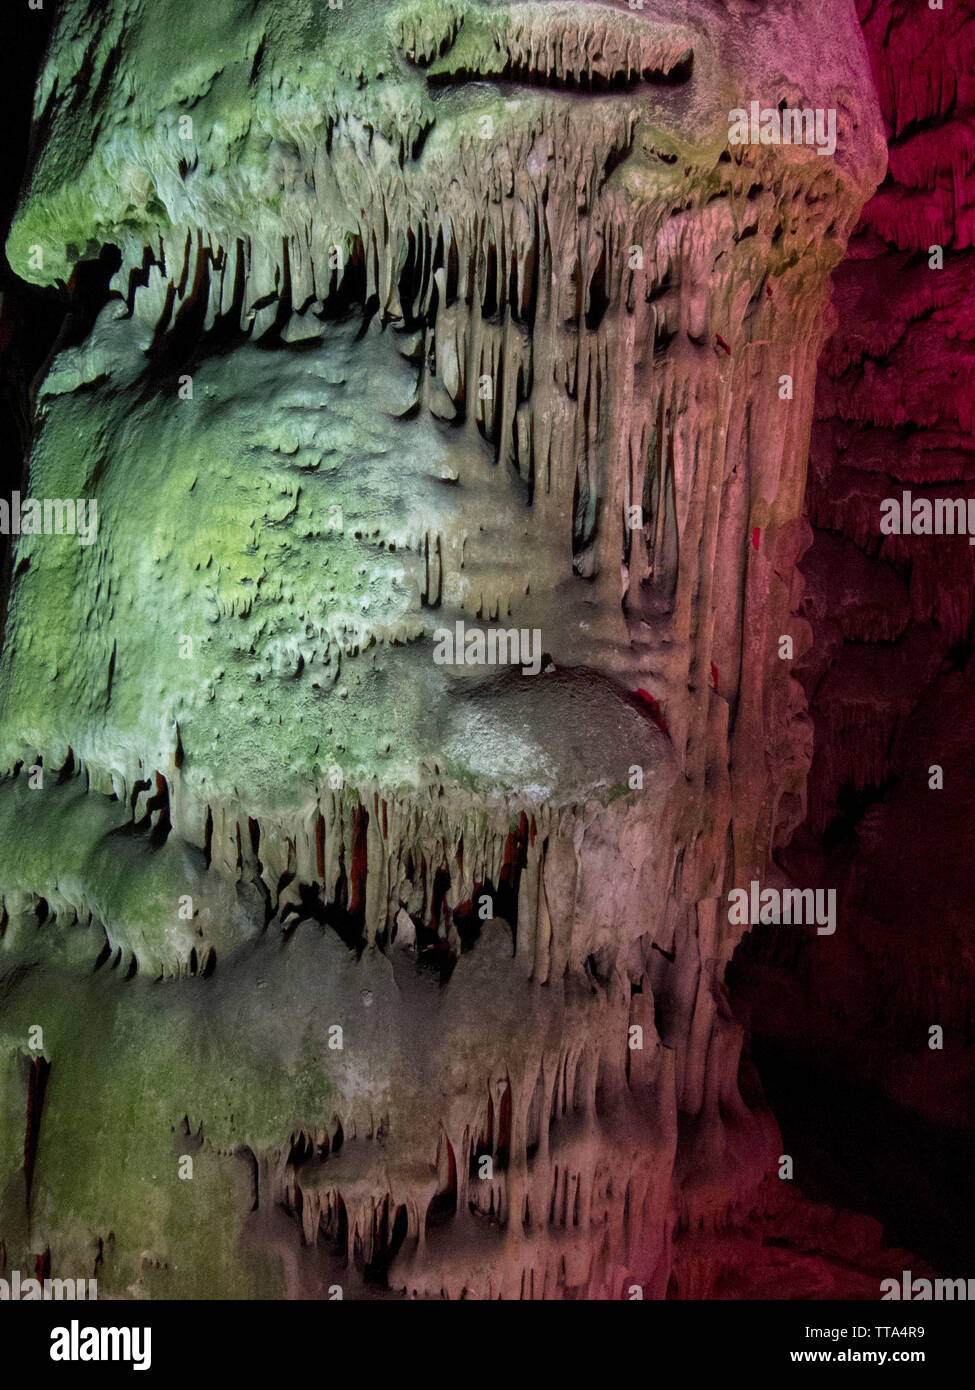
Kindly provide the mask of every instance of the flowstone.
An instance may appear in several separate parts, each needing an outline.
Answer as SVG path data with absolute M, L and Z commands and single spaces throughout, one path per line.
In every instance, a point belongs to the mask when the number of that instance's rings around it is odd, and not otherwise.
M 791 6 L 423 3 L 65 2 L 37 89 L 34 159 L 6 248 L 14 272 L 38 284 L 69 283 L 80 260 L 118 257 L 111 293 L 85 341 L 58 352 L 36 390 L 30 495 L 98 499 L 98 537 L 22 535 L 15 550 L 0 674 L 3 1128 L 30 1141 L 6 1146 L 0 1232 L 11 1264 L 47 1250 L 58 1273 L 91 1272 L 113 1295 L 349 1297 L 604 1298 L 665 1296 L 681 1231 L 734 1223 L 775 1163 L 776 1127 L 737 1090 L 741 1030 L 724 1003 L 723 972 L 740 936 L 723 907 L 803 817 L 810 724 L 779 639 L 807 642 L 796 569 L 814 367 L 828 322 L 827 277 L 883 168 L 884 146 L 859 32 L 847 0 L 795 14 Z M 836 111 L 837 147 L 729 144 L 729 113 L 750 103 Z M 438 631 L 538 633 L 539 671 L 433 660 Z

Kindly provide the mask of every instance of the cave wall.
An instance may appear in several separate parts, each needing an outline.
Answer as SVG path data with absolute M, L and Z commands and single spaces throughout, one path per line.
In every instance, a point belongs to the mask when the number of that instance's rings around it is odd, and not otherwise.
M 152 535 L 136 576 L 124 536 L 58 568 L 35 546 L 3 672 L 5 950 L 51 954 L 14 983 L 4 1079 L 12 1114 L 27 1109 L 30 1161 L 9 1246 L 88 1259 L 127 1293 L 202 1296 L 212 1287 L 322 1297 L 338 1250 L 368 1279 L 420 1296 L 619 1297 L 638 1278 L 652 1297 L 871 1296 L 900 1258 L 855 1191 L 806 1202 L 774 1177 L 779 1135 L 742 1044 L 736 1000 L 752 1005 L 757 1051 L 844 1071 L 939 1123 L 958 1125 L 967 1073 L 956 973 L 964 958 L 966 674 L 972 554 L 965 541 L 882 540 L 878 501 L 903 483 L 964 485 L 966 206 L 969 142 L 966 25 L 960 17 L 878 9 L 861 15 L 890 132 L 890 171 L 834 279 L 837 328 L 822 360 L 815 412 L 808 387 L 823 329 L 821 286 L 878 159 L 836 177 L 822 162 L 719 156 L 722 114 L 682 108 L 683 44 L 653 40 L 639 62 L 666 75 L 667 120 L 536 116 L 534 108 L 487 157 L 467 127 L 449 149 L 423 103 L 364 125 L 356 81 L 385 76 L 341 38 L 327 116 L 311 88 L 288 89 L 282 23 L 242 25 L 230 61 L 161 81 L 168 114 L 139 78 L 139 43 L 158 51 L 159 24 L 127 2 L 107 27 L 88 6 L 60 40 L 64 82 L 41 83 L 40 124 L 61 124 L 10 241 L 18 273 L 65 295 L 78 314 L 36 395 L 43 421 L 31 476 L 57 480 L 63 458 L 99 473 L 131 536 Z M 319 617 L 315 575 L 276 545 L 314 536 L 318 436 L 293 436 L 277 410 L 308 410 L 311 395 L 368 429 L 379 465 L 339 494 L 344 511 L 406 558 L 353 554 L 338 582 L 354 604 L 384 584 L 380 614 Z M 454 701 L 405 650 L 442 606 L 481 620 L 511 614 L 554 633 L 544 709 L 497 687 L 425 725 L 421 717 Z M 726 996 L 721 977 L 737 939 L 723 918 L 726 889 L 760 872 L 772 838 L 794 882 L 837 884 L 845 915 L 829 940 L 752 934 Z M 537 60 L 530 24 L 494 53 L 483 34 L 453 59 L 454 7 L 435 5 L 432 29 L 406 14 L 396 44 L 449 89 L 472 59 L 518 72 Z M 425 504 L 458 479 L 478 498 L 477 526 L 421 509 L 388 525 L 388 455 Z M 220 653 L 204 691 L 172 657 L 173 634 L 209 621 Z M 52 1072 L 27 1069 L 20 1040 L 56 989 Z M 484 816 L 494 753 L 527 725 L 532 755 L 505 769 L 507 801 Z M 794 632 L 817 739 L 805 822 L 809 730 L 802 696 L 774 649 L 781 631 Z M 318 740 L 322 667 L 348 784 L 336 790 Z M 560 82 L 593 80 L 579 56 L 591 36 L 578 18 L 551 62 Z M 80 642 L 71 605 L 30 605 L 41 584 L 57 595 L 66 570 L 92 629 Z M 191 96 L 212 119 L 187 161 L 176 113 Z M 339 1016 L 359 1032 L 357 1060 L 336 1064 L 323 1029 Z M 816 90 L 828 37 L 814 25 L 796 49 Z M 538 581 L 531 597 L 500 555 L 514 533 Z M 203 1180 L 189 1201 L 164 1177 L 187 1150 Z M 23 784 L 30 758 L 56 774 L 42 813 Z M 185 369 L 201 391 L 192 427 L 170 401 Z M 653 500 L 649 525 L 630 539 L 622 518 L 634 496 Z M 239 457 L 261 460 L 227 505 L 220 492 Z M 78 286 L 99 266 L 99 317 L 85 320 Z M 634 756 L 654 785 L 640 809 L 625 782 Z M 366 734 L 347 711 L 388 681 Z M 925 1027 L 934 1004 L 952 1044 L 928 1056 Z M 185 927 L 169 908 L 188 882 L 202 913 Z M 496 888 L 499 921 L 472 928 L 473 902 Z M 429 762 L 415 775 L 397 755 L 422 733 Z M 45 273 L 31 276 L 30 247 L 58 231 Z M 71 442 L 91 403 L 101 431 L 95 445 Z M 625 1055 L 632 1025 L 653 1039 L 649 1059 Z M 807 433 L 815 413 L 806 516 L 799 522 Z M 470 754 L 489 710 L 498 727 L 487 755 Z M 427 953 L 444 979 L 416 984 L 416 954 Z M 116 451 L 142 480 L 141 494 L 111 472 Z M 90 152 L 72 138 L 102 117 L 104 139 Z M 389 576 L 402 567 L 414 591 L 398 609 Z M 617 57 L 629 75 L 635 31 L 627 19 Z M 798 385 L 791 409 L 774 392 L 785 367 Z M 925 857 L 958 840 L 949 874 Z M 630 887 L 616 874 L 621 841 L 632 849 Z M 926 245 L 942 238 L 945 268 L 927 270 Z M 945 765 L 945 791 L 926 792 L 931 762 Z M 124 1161 L 114 1189 L 104 1168 L 111 1145 Z M 648 249 L 645 275 L 626 262 L 633 242 Z M 803 595 L 792 570 L 811 534 Z M 329 265 L 333 242 L 348 247 L 348 272 Z M 917 947 L 935 898 L 948 909 Z M 238 707 L 274 726 L 256 738 Z M 592 769 L 586 739 L 612 754 Z M 553 768 L 558 797 L 536 795 Z M 474 1181 L 486 1155 L 498 1174 Z
M 813 644 L 799 666 L 815 727 L 807 819 L 780 858 L 788 873 L 837 888 L 842 916 L 834 937 L 785 941 L 760 928 L 743 948 L 732 972 L 733 990 L 750 1003 L 755 1046 L 782 1125 L 804 1152 L 810 1188 L 879 1215 L 889 1230 L 946 1265 L 965 1270 L 975 1244 L 964 1188 L 975 1128 L 972 919 L 975 767 L 975 666 L 972 662 L 974 549 L 966 535 L 882 534 L 881 503 L 891 497 L 975 499 L 973 302 L 975 280 L 975 14 L 967 3 L 940 8 L 882 1 L 858 6 L 888 135 L 889 174 L 866 208 L 833 281 L 837 326 L 820 359 L 806 504 L 813 544 L 801 563 L 806 586 L 800 610 L 812 625 Z

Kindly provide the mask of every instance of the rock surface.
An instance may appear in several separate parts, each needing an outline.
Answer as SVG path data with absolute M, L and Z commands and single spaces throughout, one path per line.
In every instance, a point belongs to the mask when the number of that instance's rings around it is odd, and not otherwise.
M 741 931 L 727 922 L 726 892 L 755 878 L 803 817 L 811 732 L 802 689 L 777 651 L 783 634 L 808 645 L 795 565 L 807 542 L 801 516 L 817 354 L 829 327 L 828 276 L 884 166 L 884 143 L 855 18 L 846 3 L 747 19 L 704 0 L 682 6 L 402 4 L 169 5 L 75 0 L 62 6 L 36 97 L 34 159 L 7 245 L 12 269 L 29 282 L 70 287 L 84 263 L 117 256 L 112 291 L 84 341 L 62 344 L 35 390 L 30 494 L 98 498 L 98 537 L 22 536 L 16 547 L 0 675 L 5 1112 L 15 1136 L 28 1113 L 28 1164 L 8 1144 L 7 1256 L 48 1248 L 58 1268 L 97 1266 L 107 1292 L 155 1296 L 320 1296 L 337 1282 L 353 1296 L 604 1298 L 718 1287 L 728 1260 L 693 1255 L 702 1232 L 743 1231 L 778 1158 L 775 1123 L 739 1091 L 740 1030 L 722 983 Z M 729 111 L 754 101 L 838 111 L 836 155 L 799 145 L 729 146 Z M 456 627 L 540 635 L 538 675 L 433 661 L 433 643 Z M 42 1111 L 25 1044 L 34 1023 L 44 1026 Z

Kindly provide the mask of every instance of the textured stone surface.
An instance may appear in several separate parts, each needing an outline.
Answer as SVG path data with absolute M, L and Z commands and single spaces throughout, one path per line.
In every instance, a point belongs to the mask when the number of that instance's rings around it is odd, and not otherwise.
M 46 1022 L 47 1083 L 27 1193 L 12 1180 L 7 1251 L 48 1248 L 59 1267 L 99 1252 L 110 1292 L 319 1295 L 330 1283 L 425 1297 L 622 1297 L 628 1285 L 718 1287 L 723 1263 L 674 1263 L 683 1232 L 743 1224 L 779 1149 L 769 1115 L 738 1092 L 740 1035 L 721 983 L 740 931 L 727 923 L 725 892 L 764 871 L 768 851 L 802 820 L 810 734 L 802 690 L 776 652 L 784 632 L 807 644 L 796 569 L 816 358 L 828 325 L 827 278 L 883 168 L 883 141 L 853 13 L 845 4 L 742 18 L 718 6 L 376 4 L 174 7 L 76 2 L 62 8 L 36 99 L 37 156 L 7 243 L 12 268 L 34 284 L 71 283 L 79 262 L 119 248 L 112 293 L 85 341 L 63 348 L 38 387 L 29 484 L 34 496 L 98 496 L 98 540 L 25 536 L 17 546 L 0 676 L 7 1091 L 14 1126 L 37 1087 L 17 1058 L 30 1023 Z M 545 668 L 536 676 L 434 665 L 434 631 L 457 623 L 541 631 Z M 836 158 L 799 146 L 728 147 L 728 110 L 752 101 L 838 109 Z M 199 1162 L 192 1184 L 177 1181 L 175 1160 L 192 1146 Z M 25 785 L 42 759 L 44 788 Z

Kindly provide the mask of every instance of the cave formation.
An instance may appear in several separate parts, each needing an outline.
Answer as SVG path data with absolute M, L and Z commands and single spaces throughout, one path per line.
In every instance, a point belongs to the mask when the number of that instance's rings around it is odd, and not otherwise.
M 891 545 L 880 563 L 868 485 L 837 489 L 837 474 L 872 468 L 865 432 L 933 422 L 894 374 L 863 389 L 864 359 L 902 344 L 939 298 L 922 271 L 871 335 L 863 324 L 900 270 L 878 246 L 906 222 L 905 256 L 929 233 L 908 193 L 941 156 L 892 145 L 888 182 L 886 128 L 914 122 L 877 52 L 886 40 L 848 5 L 523 3 L 452 0 L 184 4 L 72 0 L 59 7 L 35 87 L 30 155 L 6 246 L 23 302 L 64 314 L 25 381 L 23 497 L 98 500 L 97 537 L 22 533 L 10 547 L 0 673 L 3 1257 L 7 1266 L 91 1273 L 116 1297 L 421 1298 L 587 1299 L 861 1294 L 903 1263 L 863 1204 L 813 1203 L 779 1179 L 783 1140 L 746 1043 L 746 1002 L 760 1043 L 785 1052 L 784 1002 L 835 988 L 880 832 L 829 858 L 845 799 L 887 783 L 891 740 L 922 697 L 885 673 L 890 654 L 925 687 L 971 630 L 970 601 L 923 602 L 938 581 Z M 841 929 L 827 938 L 784 927 L 746 934 L 728 913 L 728 895 L 757 881 L 774 889 L 840 887 Z M 750 104 L 835 112 L 837 146 L 729 143 L 729 112 Z M 538 633 L 539 671 L 433 658 L 438 632 Z M 821 1019 L 794 1048 L 833 1041 Z M 920 477 L 909 446 L 894 477 Z M 964 700 L 963 671 L 939 676 Z

